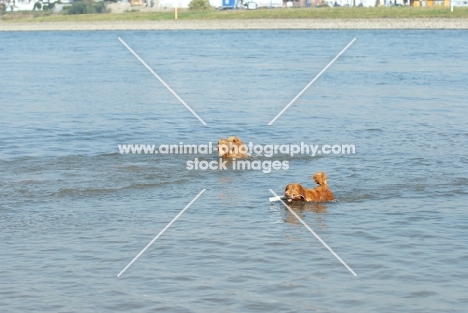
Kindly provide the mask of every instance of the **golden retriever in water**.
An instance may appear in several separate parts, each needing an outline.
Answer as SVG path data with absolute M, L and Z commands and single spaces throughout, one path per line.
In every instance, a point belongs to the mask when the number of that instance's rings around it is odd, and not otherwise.
M 227 139 L 222 138 L 218 142 L 217 146 L 219 157 L 234 158 L 243 158 L 247 157 L 247 150 L 248 150 L 247 146 L 243 143 L 241 139 L 235 136 L 232 136 Z
M 334 200 L 333 194 L 328 187 L 326 174 L 323 172 L 319 172 L 312 176 L 312 177 L 319 186 L 313 189 L 308 189 L 297 183 L 288 184 L 285 188 L 284 196 L 286 197 L 288 202 L 297 201 L 323 202 L 328 202 Z

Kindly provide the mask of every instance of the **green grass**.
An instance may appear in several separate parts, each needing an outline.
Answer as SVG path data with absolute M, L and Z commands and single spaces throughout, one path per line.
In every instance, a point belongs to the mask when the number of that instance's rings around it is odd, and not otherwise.
M 277 19 L 288 19 L 307 18 L 348 19 L 391 18 L 468 18 L 468 8 L 455 8 L 453 14 L 449 8 L 441 7 L 412 8 L 414 7 L 382 7 L 370 8 L 352 7 L 350 8 L 305 8 L 283 9 L 236 10 L 224 10 L 220 11 L 214 10 L 199 11 L 179 10 L 178 16 L 180 20 L 209 20 L 232 19 L 260 19 L 264 18 Z M 160 12 L 127 12 L 120 14 L 91 14 L 77 15 L 53 14 L 46 12 L 30 12 L 26 13 L 22 12 L 4 13 L 1 17 L 2 22 L 59 22 L 116 21 L 146 21 L 169 20 L 175 19 L 173 11 L 162 11 Z

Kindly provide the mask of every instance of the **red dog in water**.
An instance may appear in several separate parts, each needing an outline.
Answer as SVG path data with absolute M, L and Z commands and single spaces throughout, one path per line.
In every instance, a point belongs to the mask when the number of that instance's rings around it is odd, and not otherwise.
M 246 145 L 242 141 L 239 137 L 232 136 L 227 139 L 223 138 L 219 140 L 217 145 L 219 157 L 230 158 L 246 158 L 248 149 Z
M 334 200 L 333 194 L 328 187 L 326 174 L 323 172 L 319 172 L 312 176 L 312 177 L 319 186 L 313 189 L 308 189 L 297 183 L 288 184 L 285 189 L 285 193 L 284 194 L 288 202 L 297 201 L 323 202 L 328 202 Z

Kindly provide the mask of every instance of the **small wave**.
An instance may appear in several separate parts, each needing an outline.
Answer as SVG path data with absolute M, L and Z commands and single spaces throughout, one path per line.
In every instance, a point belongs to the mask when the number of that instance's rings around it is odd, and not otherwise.
M 408 296 L 404 296 L 403 298 L 422 298 L 434 296 L 438 295 L 438 293 L 437 292 L 424 290 L 425 291 L 419 291 L 410 293 Z
M 97 196 L 113 194 L 124 191 L 132 190 L 153 189 L 159 188 L 164 186 L 173 185 L 177 186 L 186 184 L 188 180 L 184 178 L 173 181 L 160 182 L 142 183 L 133 183 L 129 185 L 116 187 L 104 188 L 64 188 L 52 194 L 54 196 L 59 198 L 63 197 L 78 196 L 90 197 L 91 196 L 95 197 Z

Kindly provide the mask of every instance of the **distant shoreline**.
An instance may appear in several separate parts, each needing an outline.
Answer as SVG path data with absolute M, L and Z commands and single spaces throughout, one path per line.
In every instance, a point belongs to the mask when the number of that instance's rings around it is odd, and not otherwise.
M 267 30 L 322 29 L 395 29 L 468 29 L 468 19 L 460 18 L 393 18 L 339 19 L 252 19 L 230 20 L 223 19 L 217 20 L 171 20 L 149 21 L 94 21 L 90 22 L 86 21 L 72 22 L 0 22 L 0 31 L 73 31 L 136 30 Z

